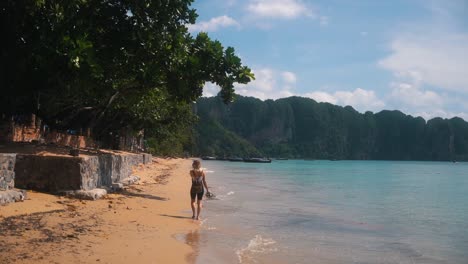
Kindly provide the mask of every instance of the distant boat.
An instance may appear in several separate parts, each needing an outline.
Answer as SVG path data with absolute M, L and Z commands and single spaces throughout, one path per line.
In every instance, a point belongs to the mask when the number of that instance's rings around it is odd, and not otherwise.
M 240 162 L 244 161 L 244 159 L 239 157 L 234 157 L 227 159 L 232 162 Z
M 244 162 L 257 163 L 271 163 L 271 159 L 259 158 L 244 158 L 243 160 Z
M 276 160 L 288 160 L 288 158 L 276 158 Z
M 200 158 L 203 160 L 216 160 L 216 158 L 211 156 L 204 156 Z

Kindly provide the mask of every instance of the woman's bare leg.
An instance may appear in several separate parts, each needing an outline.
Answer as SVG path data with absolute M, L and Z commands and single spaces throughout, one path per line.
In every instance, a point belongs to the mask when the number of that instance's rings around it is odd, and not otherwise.
M 195 199 L 191 199 L 191 205 L 193 216 L 192 214 L 192 219 L 195 219 Z
M 202 208 L 201 204 L 202 200 L 197 200 L 197 213 L 196 220 L 199 220 L 199 216 L 201 212 L 201 206 Z

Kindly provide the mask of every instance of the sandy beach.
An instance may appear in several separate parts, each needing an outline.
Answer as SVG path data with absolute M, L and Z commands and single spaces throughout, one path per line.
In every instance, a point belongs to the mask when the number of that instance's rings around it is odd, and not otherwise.
M 94 201 L 79 200 L 30 191 L 27 200 L 0 207 L 0 263 L 194 263 L 197 254 L 198 232 L 200 223 L 191 219 L 190 199 L 188 193 L 190 182 L 188 173 L 192 161 L 181 159 L 166 159 L 154 158 L 152 165 L 140 165 L 133 173 L 142 179 L 137 184 L 126 187 L 123 192 L 108 195 L 105 199 Z

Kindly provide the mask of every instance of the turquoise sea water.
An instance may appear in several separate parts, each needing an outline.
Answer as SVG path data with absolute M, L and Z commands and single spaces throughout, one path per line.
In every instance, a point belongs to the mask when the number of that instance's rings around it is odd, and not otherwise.
M 207 200 L 202 215 L 202 229 L 196 234 L 187 235 L 187 239 L 197 252 L 197 263 L 439 263 L 468 263 L 468 163 L 381 161 L 320 161 L 286 160 L 263 164 L 217 161 L 203 161 L 202 165 L 207 172 L 207 179 L 212 191 L 217 195 L 218 200 Z

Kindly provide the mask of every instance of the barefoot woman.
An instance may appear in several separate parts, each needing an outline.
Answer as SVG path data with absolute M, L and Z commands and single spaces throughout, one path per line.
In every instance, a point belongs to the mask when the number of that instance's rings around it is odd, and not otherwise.
M 201 202 L 204 194 L 204 190 L 203 186 L 205 187 L 207 192 L 208 192 L 208 187 L 205 178 L 205 174 L 201 168 L 201 164 L 199 160 L 194 160 L 192 165 L 193 169 L 190 172 L 192 182 L 191 191 L 190 189 L 191 202 L 191 206 L 193 214 L 192 219 L 194 219 L 199 220 L 199 216 L 201 211 Z M 197 197 L 197 211 L 195 215 L 195 200 Z

